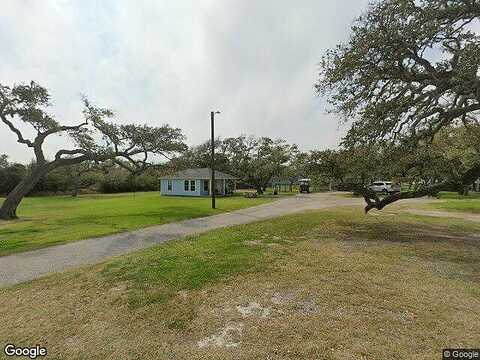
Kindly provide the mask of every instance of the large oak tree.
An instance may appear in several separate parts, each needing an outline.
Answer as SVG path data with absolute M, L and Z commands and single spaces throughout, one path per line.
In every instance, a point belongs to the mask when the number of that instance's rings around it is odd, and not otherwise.
M 29 173 L 7 196 L 0 209 L 0 219 L 12 219 L 17 217 L 16 212 L 18 206 L 25 195 L 34 187 L 37 182 L 49 172 L 63 166 L 69 166 L 89 161 L 100 162 L 108 160 L 115 161 L 120 159 L 132 169 L 144 170 L 152 164 L 152 155 L 158 155 L 169 156 L 186 148 L 181 130 L 167 125 L 156 127 L 134 124 L 120 125 L 108 120 L 114 116 L 111 110 L 94 106 L 84 97 L 83 102 L 83 119 L 74 125 L 62 125 L 47 112 L 50 98 L 48 90 L 32 81 L 30 84 L 19 84 L 11 87 L 0 84 L 0 119 L 8 128 L 19 142 L 32 150 L 35 157 L 35 161 Z M 44 145 L 47 138 L 56 135 L 67 136 L 72 142 L 73 147 L 58 150 L 52 159 L 48 159 L 44 152 Z M 31 137 L 26 136 L 25 125 L 29 126 L 35 134 Z
M 243 181 L 251 185 L 260 193 L 264 191 L 273 175 L 279 176 L 285 174 L 286 167 L 298 152 L 296 145 L 287 144 L 285 140 L 281 139 L 273 139 L 266 137 L 258 137 L 241 135 L 241 136 L 215 140 L 215 169 L 233 174 Z M 174 169 L 182 169 L 192 167 L 211 167 L 211 153 L 210 142 L 206 142 L 198 146 L 193 147 L 186 151 L 179 157 L 170 161 L 170 166 Z
M 223 141 L 225 148 L 225 154 L 229 160 L 232 171 L 235 175 L 247 183 L 252 185 L 260 194 L 264 192 L 271 178 L 275 175 L 281 175 L 294 154 L 297 150 L 297 146 L 288 144 L 285 140 L 281 139 L 274 140 L 267 137 L 242 136 L 232 138 L 228 138 Z
M 344 119 L 353 122 L 344 142 L 352 147 L 356 144 L 389 141 L 393 144 L 400 138 L 411 143 L 430 142 L 443 127 L 462 124 L 466 128 L 476 122 L 480 107 L 480 37 L 474 29 L 479 26 L 480 0 L 384 0 L 373 3 L 352 27 L 349 41 L 328 51 L 322 59 L 320 76 L 315 88 L 321 94 L 328 95 L 333 111 L 343 115 Z M 364 188 L 363 192 L 367 205 L 365 210 L 380 209 L 391 203 L 401 199 L 418 197 L 468 185 L 480 176 L 480 164 L 475 164 L 461 173 L 434 184 L 427 184 L 417 189 L 381 198 Z

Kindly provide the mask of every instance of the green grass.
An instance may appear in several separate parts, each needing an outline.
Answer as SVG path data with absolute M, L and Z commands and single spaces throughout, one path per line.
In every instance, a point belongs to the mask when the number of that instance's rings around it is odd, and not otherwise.
M 74 198 L 68 196 L 34 197 L 24 198 L 18 210 L 19 220 L 0 222 L 0 256 L 16 252 L 30 250 L 63 243 L 137 229 L 149 226 L 216 214 L 261 204 L 272 201 L 272 198 L 246 199 L 240 196 L 217 198 L 217 210 L 210 209 L 210 198 L 168 197 L 162 197 L 156 192 L 147 193 L 104 195 L 87 195 Z
M 470 199 L 458 200 L 450 199 L 447 201 L 442 203 L 438 203 L 434 204 L 435 208 L 450 211 L 456 211 L 473 213 L 480 214 L 480 199 Z
M 256 272 L 265 270 L 270 261 L 264 248 L 252 245 L 246 247 L 245 242 L 256 240 L 262 244 L 289 244 L 285 240 L 291 237 L 299 235 L 318 224 L 319 216 L 297 216 L 288 218 L 281 218 L 274 221 L 260 222 L 254 225 L 244 225 L 221 229 L 202 235 L 191 237 L 186 240 L 175 241 L 165 246 L 157 246 L 139 253 L 125 256 L 107 264 L 103 271 L 104 277 L 114 283 L 126 281 L 131 284 L 129 303 L 132 307 L 141 306 L 154 302 L 165 302 L 178 291 L 183 290 L 199 289 L 208 284 L 242 273 Z M 329 217 L 327 213 L 320 217 Z M 161 286 L 151 286 L 156 284 Z
M 107 264 L 102 272 L 105 277 L 114 283 L 126 281 L 130 284 L 129 304 L 135 307 L 158 301 L 163 303 L 180 290 L 200 289 L 206 285 L 242 273 L 265 271 L 271 260 L 266 254 L 272 254 L 267 247 L 246 246 L 246 242 L 254 240 L 262 244 L 291 245 L 307 237 L 316 237 L 320 231 L 322 239 L 341 239 L 345 237 L 350 241 L 367 241 L 373 244 L 380 242 L 393 245 L 391 249 L 386 250 L 392 258 L 397 256 L 422 257 L 432 260 L 446 259 L 470 266 L 479 260 L 465 253 L 463 249 L 449 248 L 450 241 L 438 241 L 439 233 L 449 233 L 454 236 L 461 237 L 480 231 L 480 224 L 456 219 L 443 219 L 406 214 L 402 214 L 400 220 L 388 218 L 379 220 L 375 217 L 366 217 L 357 209 L 341 208 L 280 218 L 273 220 L 221 229 L 201 235 L 155 247 L 120 258 Z M 473 241 L 464 245 L 480 255 L 480 248 Z M 273 247 L 275 257 L 289 253 L 283 249 L 277 253 Z M 378 252 L 384 256 L 385 248 Z M 373 247 L 370 251 L 377 252 Z
M 258 233 L 265 230 L 265 226 L 249 227 L 245 225 L 231 229 L 219 230 L 211 234 L 190 238 L 186 241 L 176 241 L 166 246 L 157 247 L 112 262 L 105 266 L 103 274 L 112 284 L 125 281 L 132 285 L 128 300 L 130 306 L 135 307 L 157 302 L 163 303 L 169 300 L 177 291 L 199 289 L 210 283 L 241 273 L 264 270 L 267 263 L 262 250 L 245 246 L 243 242 L 252 238 L 258 237 Z
M 480 192 L 469 192 L 469 195 L 465 196 L 466 195 L 461 195 L 456 192 L 442 192 L 440 193 L 439 194 L 439 198 L 442 199 L 448 199 L 463 200 L 476 199 L 480 199 Z
M 427 207 L 432 208 L 449 211 L 453 211 L 466 212 L 471 213 L 480 214 L 480 193 L 472 192 L 467 196 L 459 195 L 458 193 L 448 192 L 441 192 L 439 198 L 445 201 L 432 204 Z
M 47 346 L 51 358 L 85 359 L 142 358 L 243 359 L 266 358 L 273 353 L 279 358 L 311 359 L 323 354 L 332 359 L 430 359 L 438 357 L 442 349 L 457 344 L 467 348 L 477 346 L 480 339 L 477 329 L 480 325 L 480 247 L 474 234 L 480 232 L 480 224 L 456 219 L 442 219 L 405 214 L 365 216 L 360 208 L 338 208 L 295 215 L 213 231 L 119 257 L 102 264 L 51 276 L 0 290 L 0 316 L 4 324 L 0 329 L 0 339 L 14 343 L 38 343 Z M 211 345 L 200 349 L 198 341 L 221 335 L 238 346 Z M 241 315 L 238 308 L 252 306 L 257 311 Z

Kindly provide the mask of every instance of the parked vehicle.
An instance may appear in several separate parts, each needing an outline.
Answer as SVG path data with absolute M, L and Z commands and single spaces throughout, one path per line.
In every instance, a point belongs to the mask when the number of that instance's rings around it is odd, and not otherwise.
M 299 189 L 300 193 L 310 193 L 310 179 L 300 179 L 299 182 Z
M 398 192 L 400 192 L 400 185 L 394 183 L 389 181 L 376 181 L 371 184 L 368 188 L 376 192 L 388 194 L 392 194 Z

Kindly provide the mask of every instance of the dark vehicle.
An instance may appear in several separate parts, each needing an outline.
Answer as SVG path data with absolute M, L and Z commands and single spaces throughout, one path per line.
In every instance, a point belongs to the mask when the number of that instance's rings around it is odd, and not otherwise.
M 310 179 L 300 179 L 299 182 L 299 192 L 302 193 L 310 193 Z

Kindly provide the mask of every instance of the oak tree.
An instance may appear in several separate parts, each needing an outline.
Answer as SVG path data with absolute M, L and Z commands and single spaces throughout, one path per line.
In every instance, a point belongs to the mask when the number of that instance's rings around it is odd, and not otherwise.
M 124 125 L 116 124 L 110 120 L 113 116 L 113 112 L 109 109 L 95 106 L 83 97 L 83 119 L 75 124 L 70 125 L 60 123 L 52 116 L 47 111 L 50 104 L 50 97 L 47 89 L 32 81 L 30 84 L 18 84 L 10 87 L 0 84 L 0 119 L 14 135 L 19 143 L 33 150 L 35 161 L 27 176 L 8 194 L 0 209 L 0 219 L 12 219 L 17 217 L 16 212 L 18 206 L 25 195 L 34 187 L 37 182 L 49 172 L 60 167 L 78 164 L 88 161 L 98 162 L 121 159 L 131 167 L 140 170 L 148 168 L 152 163 L 152 155 L 159 155 L 168 156 L 185 149 L 184 136 L 181 130 L 165 125 L 159 127 L 131 124 Z M 48 137 L 62 135 L 67 137 L 71 142 L 73 147 L 58 150 L 52 159 L 48 159 L 44 152 L 44 144 Z M 33 137 L 28 137 L 24 129 L 26 124 L 34 132 Z
M 287 144 L 285 140 L 280 139 L 274 140 L 267 137 L 255 137 L 240 136 L 233 138 L 228 138 L 223 141 L 225 145 L 225 155 L 229 158 L 230 167 L 235 175 L 247 183 L 251 184 L 256 189 L 258 193 L 263 193 L 272 176 L 281 174 L 292 157 L 292 154 L 297 151 L 297 147 L 294 145 Z
M 383 0 L 371 4 L 368 9 L 352 26 L 350 40 L 328 51 L 321 60 L 319 81 L 315 85 L 319 94 L 328 95 L 332 111 L 342 114 L 344 121 L 353 121 L 345 140 L 349 144 L 382 142 L 386 140 L 394 144 L 400 138 L 416 143 L 431 141 L 442 128 L 461 124 L 466 127 L 476 122 L 480 107 L 480 37 L 474 29 L 480 17 L 480 0 Z M 470 184 L 480 176 L 480 164 L 474 164 L 462 172 L 433 184 L 426 184 L 416 189 L 381 198 L 365 188 L 363 192 L 367 204 L 365 210 L 380 209 L 397 200 L 422 196 Z

